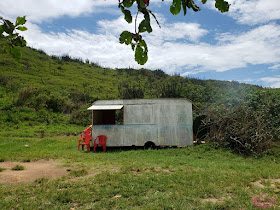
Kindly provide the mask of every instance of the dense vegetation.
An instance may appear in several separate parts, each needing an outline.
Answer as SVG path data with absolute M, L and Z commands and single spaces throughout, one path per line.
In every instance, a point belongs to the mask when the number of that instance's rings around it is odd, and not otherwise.
M 101 67 L 96 63 L 84 62 L 80 59 L 74 59 L 67 56 L 58 57 L 46 55 L 43 51 L 26 48 L 22 48 L 22 59 L 18 62 L 4 52 L 0 52 L 0 124 L 1 128 L 0 135 L 5 136 L 46 136 L 62 134 L 80 133 L 83 127 L 91 123 L 91 113 L 86 110 L 95 100 L 102 99 L 133 98 L 183 97 L 190 99 L 199 110 L 194 113 L 194 130 L 199 139 L 212 141 L 219 145 L 227 146 L 241 153 L 261 153 L 279 140 L 280 126 L 280 89 L 265 89 L 260 87 L 234 82 L 207 80 L 201 80 L 193 78 L 184 78 L 177 75 L 170 76 L 159 70 L 152 71 L 145 69 L 136 70 L 132 69 L 110 69 Z

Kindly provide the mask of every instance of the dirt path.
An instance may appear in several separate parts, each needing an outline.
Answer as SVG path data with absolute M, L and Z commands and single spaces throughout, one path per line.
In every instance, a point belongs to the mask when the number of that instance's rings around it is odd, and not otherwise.
M 25 182 L 32 181 L 39 178 L 56 178 L 67 174 L 68 173 L 66 169 L 68 169 L 66 167 L 62 168 L 58 168 L 59 163 L 58 163 L 53 160 L 38 160 L 40 161 L 32 162 L 28 162 L 24 163 L 20 162 L 13 162 L 9 161 L 5 162 L 0 162 L 0 168 L 4 168 L 7 169 L 1 172 L 0 173 L 0 183 L 12 183 Z M 24 166 L 24 170 L 18 171 L 11 170 L 15 165 L 19 165 Z

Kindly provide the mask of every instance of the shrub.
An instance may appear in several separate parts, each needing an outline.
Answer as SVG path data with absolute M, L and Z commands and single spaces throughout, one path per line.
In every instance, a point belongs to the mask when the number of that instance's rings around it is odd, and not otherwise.
M 31 88 L 27 87 L 23 89 L 19 92 L 19 93 L 16 103 L 16 105 L 20 106 L 25 105 L 25 104 L 29 98 L 31 98 L 34 93 L 34 90 Z
M 79 109 L 74 111 L 71 115 L 69 122 L 72 124 L 74 124 L 86 126 L 90 124 L 91 124 L 91 115 L 92 113 L 86 109 L 89 106 L 84 106 Z
M 223 105 L 215 108 L 211 107 L 206 108 L 202 113 L 206 116 L 204 120 L 202 120 L 203 128 L 208 131 L 205 136 L 205 140 L 212 142 L 218 146 L 223 146 L 228 147 L 239 153 L 246 154 L 260 154 L 266 150 L 271 147 L 273 141 L 275 141 L 273 134 L 274 130 L 271 126 L 270 120 L 267 116 L 266 110 L 261 110 L 257 112 L 250 107 L 245 104 L 241 104 L 232 108 L 227 108 Z
M 66 97 L 64 97 L 56 93 L 52 93 L 49 98 L 46 102 L 46 104 L 47 108 L 53 111 L 54 112 L 60 112 L 60 113 L 64 112 L 65 108 L 66 101 L 67 101 Z
M 156 84 L 153 89 L 154 89 L 156 97 L 161 98 L 177 98 L 181 97 L 182 85 L 183 84 L 175 80 L 171 80 L 167 82 L 160 82 L 156 83 Z
M 152 71 L 153 75 L 157 77 L 164 78 L 166 78 L 168 75 L 162 70 L 159 69 Z
M 138 85 L 132 84 L 130 84 L 126 82 L 123 82 L 119 84 L 118 89 L 119 95 L 121 99 L 129 99 L 140 98 L 144 98 L 144 88 L 142 88 L 140 83 L 139 81 Z
M 93 67 L 102 68 L 102 66 L 97 62 L 92 62 L 89 64 Z
M 91 99 L 91 98 L 87 92 L 85 92 L 78 90 L 72 90 L 70 94 L 70 96 L 69 96 L 73 103 L 74 102 L 75 104 L 80 103 L 88 103 Z

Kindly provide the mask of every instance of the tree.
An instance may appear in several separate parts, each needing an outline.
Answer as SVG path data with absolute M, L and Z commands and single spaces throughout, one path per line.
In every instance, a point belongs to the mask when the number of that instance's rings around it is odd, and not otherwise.
M 23 26 L 26 22 L 25 16 L 23 17 L 18 17 L 16 20 L 15 24 L 8 20 L 3 18 L 4 17 L 0 17 L 0 48 L 4 48 L 6 52 L 11 54 L 16 60 L 19 60 L 21 56 L 20 50 L 17 48 L 20 47 L 26 46 L 26 41 L 23 37 L 19 35 L 18 31 L 25 31 L 28 29 L 24 26 Z
M 130 9 L 134 5 L 136 5 L 138 9 L 135 19 L 135 31 L 134 33 L 127 31 L 123 31 L 120 36 L 119 40 L 121 44 L 131 45 L 132 50 L 135 51 L 135 60 L 138 64 L 143 65 L 147 62 L 148 58 L 148 48 L 146 43 L 141 34 L 146 32 L 151 33 L 152 29 L 150 22 L 151 15 L 155 20 L 160 28 L 160 24 L 157 19 L 155 15 L 148 8 L 150 0 L 119 0 L 119 7 L 124 15 L 124 19 L 129 23 L 132 23 L 132 17 Z M 172 5 L 171 3 L 170 10 L 171 14 L 175 15 L 179 14 L 182 9 L 185 16 L 187 13 L 187 9 L 192 9 L 195 13 L 201 9 L 194 3 L 194 0 L 173 0 Z M 215 0 L 215 7 L 223 13 L 228 11 L 230 5 L 224 0 Z M 139 13 L 143 13 L 144 19 L 137 25 L 137 20 Z M 208 0 L 201 0 L 204 5 Z

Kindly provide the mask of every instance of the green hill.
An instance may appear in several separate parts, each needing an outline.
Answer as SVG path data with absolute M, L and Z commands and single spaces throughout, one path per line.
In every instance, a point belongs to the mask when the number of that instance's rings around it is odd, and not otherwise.
M 277 121 L 280 111 L 280 90 L 264 88 L 246 84 L 241 84 L 235 81 L 202 80 L 193 78 L 184 78 L 177 75 L 170 76 L 159 70 L 152 71 L 145 69 L 114 69 L 104 68 L 95 63 L 84 62 L 79 59 L 73 59 L 68 56 L 59 57 L 46 55 L 43 51 L 27 48 L 22 48 L 22 58 L 18 63 L 9 55 L 0 50 L 0 124 L 1 128 L 0 135 L 9 136 L 35 136 L 80 133 L 83 128 L 91 123 L 91 113 L 86 110 L 95 100 L 102 99 L 135 98 L 153 98 L 164 97 L 173 98 L 182 97 L 190 99 L 201 111 L 194 113 L 194 119 L 199 115 L 205 115 L 205 107 L 213 107 L 217 109 L 215 113 L 219 113 L 222 106 L 228 110 L 241 105 L 251 109 L 256 113 L 271 114 L 268 119 L 276 121 L 271 125 L 279 130 L 279 120 Z

